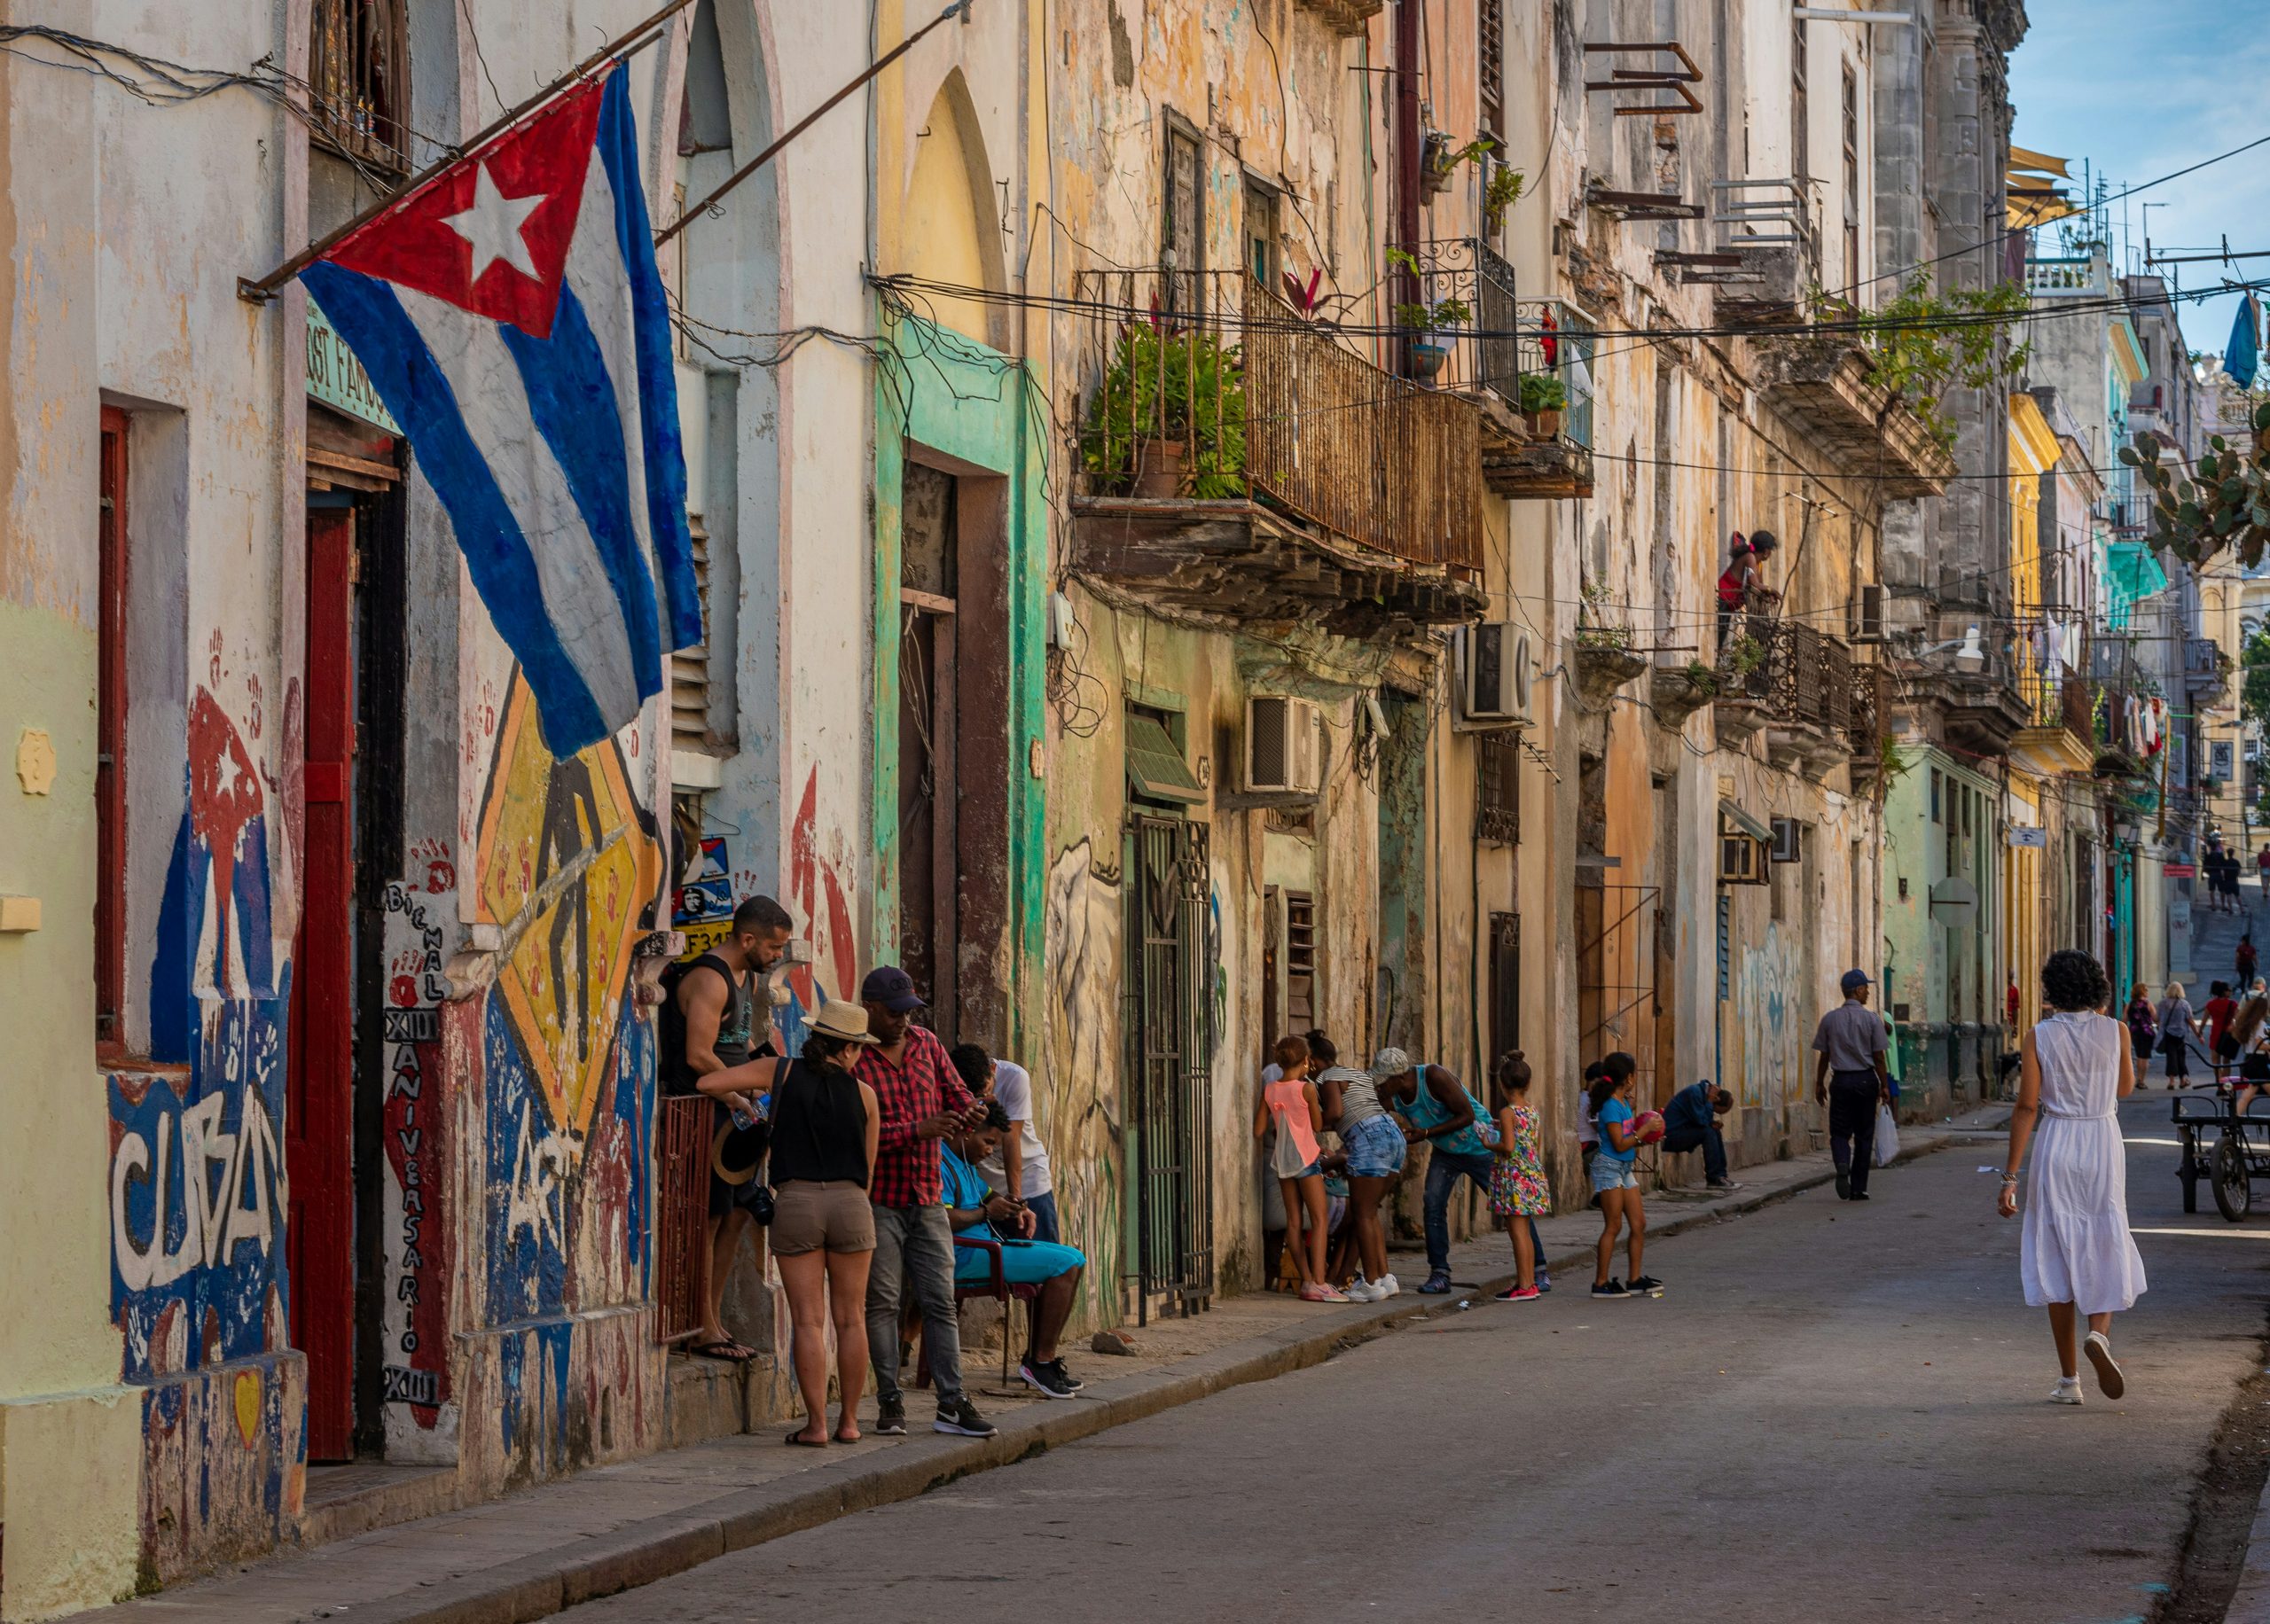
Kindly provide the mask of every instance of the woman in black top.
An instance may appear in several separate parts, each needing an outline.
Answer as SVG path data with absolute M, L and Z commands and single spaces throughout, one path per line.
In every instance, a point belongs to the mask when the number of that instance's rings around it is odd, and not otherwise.
M 873 1043 L 864 1007 L 830 999 L 811 1021 L 799 1057 L 743 1068 L 771 1102 L 771 1178 L 776 1198 L 770 1240 L 788 1299 L 793 1325 L 794 1364 L 808 1416 L 803 1428 L 787 1435 L 787 1443 L 814 1448 L 861 1438 L 855 1416 L 869 1368 L 865 1320 L 867 1278 L 876 1237 L 866 1188 L 879 1144 L 880 1113 L 873 1090 L 850 1072 L 860 1049 Z M 832 1434 L 827 1425 L 827 1325 L 834 1326 L 841 1416 Z

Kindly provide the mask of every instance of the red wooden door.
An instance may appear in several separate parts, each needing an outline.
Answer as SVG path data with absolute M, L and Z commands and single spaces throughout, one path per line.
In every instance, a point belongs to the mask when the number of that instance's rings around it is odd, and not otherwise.
M 354 753 L 353 583 L 354 519 L 350 511 L 317 511 L 308 515 L 303 897 L 293 970 L 287 1148 L 290 1191 L 287 1253 L 293 1342 L 308 1358 L 309 1459 L 317 1461 L 351 1458 L 354 1430 L 353 931 L 352 757 Z

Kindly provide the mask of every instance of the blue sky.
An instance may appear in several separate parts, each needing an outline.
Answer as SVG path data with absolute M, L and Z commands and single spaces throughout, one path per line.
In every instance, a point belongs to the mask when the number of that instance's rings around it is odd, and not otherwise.
M 2270 67 L 2270 15 L 2248 0 L 2031 0 L 2031 27 L 2009 63 L 2016 144 L 2070 160 L 2078 198 L 2083 158 L 2118 191 L 2270 133 L 2270 118 L 2258 90 Z M 2130 197 L 2110 208 L 2117 269 L 2128 269 L 2126 246 L 2141 255 L 2146 219 L 2138 206 L 2151 202 L 2149 232 L 2156 253 L 2215 249 L 2227 233 L 2233 251 L 2270 249 L 2270 145 Z M 2182 323 L 2193 348 L 2219 353 L 2235 316 L 2235 293 L 2183 304 Z M 2227 272 L 2216 264 L 2164 269 L 2186 288 L 2214 287 Z M 2270 278 L 2270 259 L 2238 262 L 2227 274 Z M 2039 239 L 2054 248 L 2055 226 Z

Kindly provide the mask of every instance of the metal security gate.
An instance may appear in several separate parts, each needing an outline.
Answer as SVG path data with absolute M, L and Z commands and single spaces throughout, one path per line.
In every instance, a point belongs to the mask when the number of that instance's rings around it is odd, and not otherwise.
M 1209 1306 L 1214 1279 L 1211 1238 L 1210 1065 L 1213 1044 L 1208 953 L 1209 862 L 1207 826 L 1181 819 L 1138 816 L 1133 821 L 1127 998 L 1131 1091 L 1129 1166 L 1133 1171 L 1138 1321 L 1146 1324 L 1151 1312 L 1193 1314 Z

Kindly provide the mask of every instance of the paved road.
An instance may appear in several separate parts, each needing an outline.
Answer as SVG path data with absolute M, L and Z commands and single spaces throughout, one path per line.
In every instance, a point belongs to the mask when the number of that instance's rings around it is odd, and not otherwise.
M 2047 1407 L 2055 1370 L 2045 1324 L 2016 1296 L 2017 1226 L 1992 1217 L 1996 1146 L 1959 1147 L 1881 1175 L 1869 1205 L 1840 1204 L 1826 1191 L 1663 1244 L 1652 1260 L 1671 1290 L 1662 1300 L 1596 1304 L 1564 1289 L 1533 1306 L 1483 1305 L 1367 1344 L 1309 1372 L 1231 1392 L 940 1491 L 732 1556 L 661 1583 L 575 1611 L 577 1620 L 1003 1619 L 1098 1620 L 1519 1617 L 1526 1620 L 2117 1620 L 2147 1614 L 2174 1573 L 2196 1472 L 2234 1386 L 2261 1358 L 2270 1221 L 2233 1229 L 2213 1213 L 2181 1214 L 2161 1095 L 2127 1106 L 2132 1208 L 2153 1289 L 2115 1332 L 2132 1384 L 2125 1402 Z

